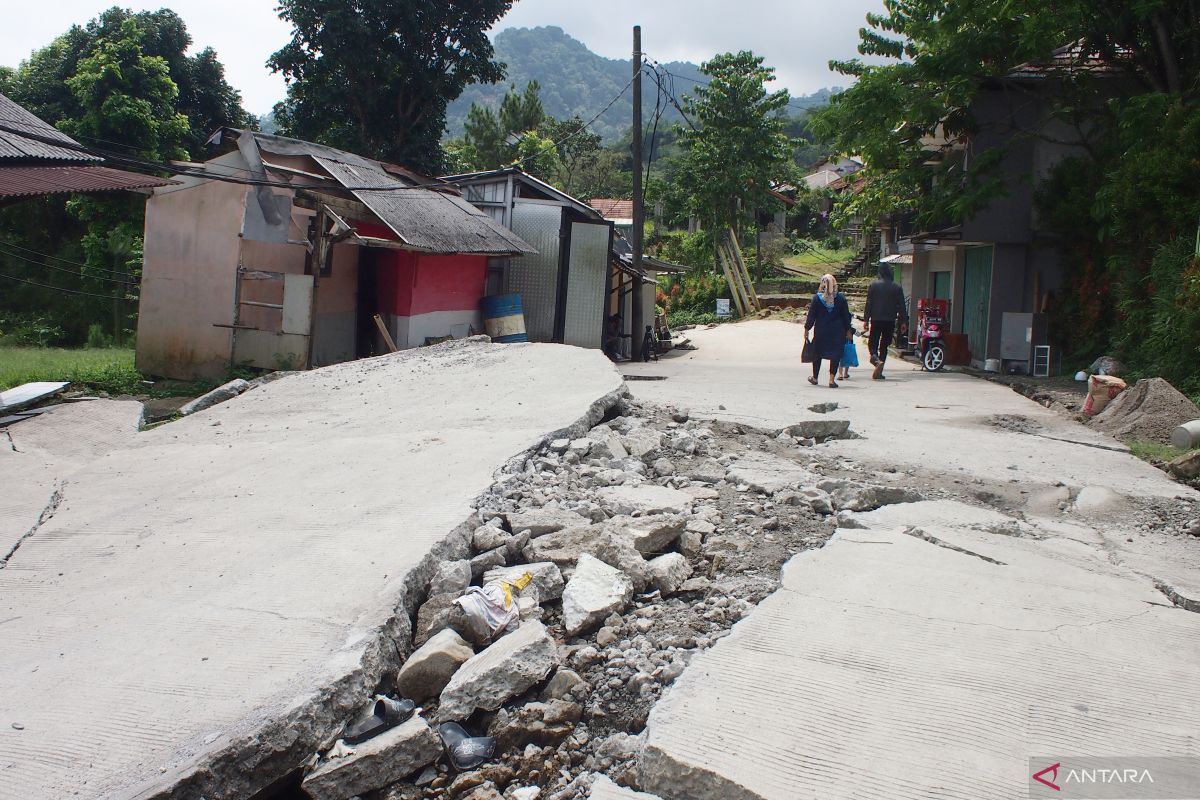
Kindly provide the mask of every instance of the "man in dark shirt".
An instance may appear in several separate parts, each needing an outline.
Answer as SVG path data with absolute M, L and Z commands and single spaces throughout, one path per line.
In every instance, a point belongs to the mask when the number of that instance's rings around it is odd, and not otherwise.
M 883 370 L 890 345 L 894 337 L 898 320 L 902 332 L 907 332 L 908 314 L 903 289 L 895 283 L 891 267 L 886 264 L 881 264 L 879 270 L 879 279 L 873 282 L 868 289 L 866 307 L 864 315 L 869 334 L 868 345 L 872 363 L 875 368 L 872 374 L 874 380 L 884 379 Z

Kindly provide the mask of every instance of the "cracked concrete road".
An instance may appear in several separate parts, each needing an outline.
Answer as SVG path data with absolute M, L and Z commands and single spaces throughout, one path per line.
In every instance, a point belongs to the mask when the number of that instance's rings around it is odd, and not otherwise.
M 631 383 L 637 398 L 688 406 L 698 415 L 738 420 L 770 428 L 821 416 L 805 410 L 814 402 L 837 401 L 843 408 L 824 416 L 848 419 L 863 438 L 828 445 L 880 483 L 955 487 L 964 500 L 902 504 L 852 516 L 823 549 L 795 556 L 785 569 L 783 586 L 688 669 L 650 715 L 641 786 L 667 800 L 791 800 L 795 798 L 1026 798 L 1031 756 L 1193 756 L 1200 733 L 1200 689 L 1193 678 L 1200 659 L 1200 615 L 1171 604 L 1162 583 L 1186 598 L 1200 598 L 1200 542 L 1165 533 L 1135 531 L 1148 508 L 1198 496 L 1126 453 L 1120 445 L 992 383 L 953 374 L 928 375 L 894 360 L 886 383 L 871 382 L 863 369 L 836 391 L 807 385 L 799 363 L 800 328 L 786 323 L 755 321 L 690 334 L 700 349 L 647 365 L 626 365 L 625 373 L 665 376 L 666 380 Z M 992 424 L 997 413 L 1024 417 L 1023 432 Z
M 7 800 L 54 798 L 245 797 L 303 760 L 336 730 L 397 659 L 385 633 L 405 641 L 407 614 L 395 612 L 414 570 L 471 512 L 470 501 L 493 481 L 493 471 L 546 434 L 573 425 L 620 389 L 620 377 L 598 352 L 544 345 L 455 344 L 320 369 L 267 384 L 219 407 L 138 435 L 71 473 L 58 511 L 24 542 L 0 575 L 0 798 Z M 43 485 L 5 484 L 5 493 L 33 491 L 32 504 L 47 502 Z

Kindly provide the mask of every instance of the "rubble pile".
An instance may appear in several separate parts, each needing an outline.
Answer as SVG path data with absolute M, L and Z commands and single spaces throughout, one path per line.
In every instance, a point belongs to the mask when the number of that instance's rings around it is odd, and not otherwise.
M 1192 420 L 1200 419 L 1200 408 L 1163 378 L 1142 379 L 1118 395 L 1104 409 L 1091 420 L 1091 425 L 1104 431 L 1123 441 L 1134 440 L 1169 444 L 1172 431 L 1177 427 Z
M 922 499 L 914 491 L 857 480 L 843 461 L 829 468 L 819 443 L 853 435 L 844 421 L 821 419 L 769 433 L 727 423 L 697 421 L 681 410 L 621 405 L 582 438 L 551 440 L 513 462 L 477 504 L 471 558 L 440 565 L 416 614 L 412 652 L 382 691 L 421 703 L 414 717 L 375 740 L 349 748 L 342 740 L 316 759 L 304 785 L 325 800 L 362 795 L 387 799 L 585 798 L 599 776 L 637 788 L 636 763 L 649 710 L 665 688 L 681 675 L 693 656 L 729 633 L 728 629 L 778 586 L 780 566 L 797 551 L 822 545 L 833 531 L 832 514 Z M 466 736 L 486 755 L 476 767 L 454 769 L 450 745 Z M 378 760 L 382 750 L 407 773 L 355 766 L 359 759 Z M 364 774 L 377 774 L 372 786 L 363 785 Z M 441 749 L 429 745 L 441 732 Z

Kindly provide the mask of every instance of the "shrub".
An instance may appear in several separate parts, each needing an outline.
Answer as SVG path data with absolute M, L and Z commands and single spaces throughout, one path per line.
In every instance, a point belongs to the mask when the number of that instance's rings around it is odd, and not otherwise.
M 103 326 L 97 323 L 94 323 L 88 326 L 87 334 L 86 347 L 94 349 L 98 349 L 110 347 L 112 343 L 111 337 L 104 333 Z
M 68 334 L 47 315 L 32 313 L 0 311 L 0 343 L 10 346 L 35 347 L 48 347 L 64 344 Z

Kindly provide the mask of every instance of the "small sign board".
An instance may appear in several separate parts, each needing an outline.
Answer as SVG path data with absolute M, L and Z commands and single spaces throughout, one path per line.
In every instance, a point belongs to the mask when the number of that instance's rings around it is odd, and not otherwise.
M 716 315 L 719 317 L 731 317 L 732 315 L 730 298 L 718 298 L 716 301 Z

